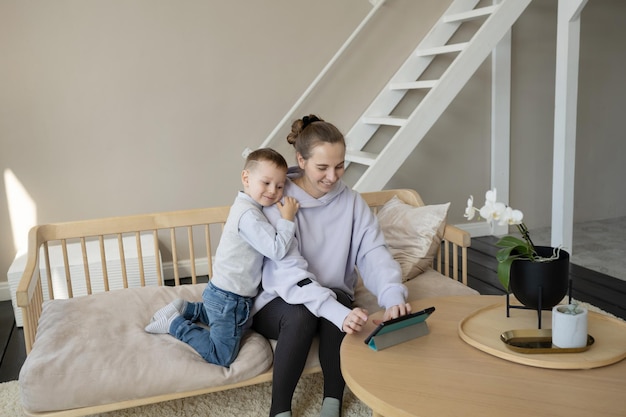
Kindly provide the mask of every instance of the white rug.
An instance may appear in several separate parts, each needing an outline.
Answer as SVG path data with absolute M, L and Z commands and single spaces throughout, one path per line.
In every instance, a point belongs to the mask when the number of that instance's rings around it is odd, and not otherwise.
M 182 417 L 195 417 L 199 416 L 214 417 L 266 417 L 269 412 L 271 392 L 271 383 L 263 383 L 258 385 L 202 395 L 185 399 L 181 399 L 97 415 L 101 417 L 167 417 L 171 416 Z M 293 404 L 293 417 L 319 417 L 322 395 L 322 377 L 320 373 L 302 377 L 295 392 Z M 19 389 L 17 380 L 0 384 L 0 414 L 7 417 L 14 416 L 23 416 L 19 400 Z M 371 417 L 371 410 L 360 401 L 347 389 L 344 396 L 343 411 L 343 417 Z

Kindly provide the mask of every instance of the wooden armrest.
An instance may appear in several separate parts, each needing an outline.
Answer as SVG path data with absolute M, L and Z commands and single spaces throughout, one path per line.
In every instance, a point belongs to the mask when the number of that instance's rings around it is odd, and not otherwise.
M 434 265 L 437 271 L 458 281 L 460 271 L 460 279 L 463 284 L 467 285 L 467 248 L 471 246 L 471 237 L 468 232 L 447 223 L 444 232 L 442 246 L 439 251 L 436 261 Z M 459 248 L 462 248 L 459 255 Z
M 28 242 L 27 261 L 16 291 L 16 299 L 18 307 L 26 307 L 29 305 L 36 287 L 40 275 L 35 273 L 38 271 L 39 260 L 38 258 L 39 254 L 37 238 L 37 227 L 33 227 L 29 233 Z
M 469 233 L 453 225 L 446 224 L 443 239 L 464 248 L 467 248 L 471 246 L 471 237 Z
M 42 309 L 43 299 L 43 295 L 40 270 L 39 266 L 38 227 L 33 227 L 29 233 L 28 252 L 26 265 L 17 287 L 16 294 L 16 303 L 22 310 L 23 324 L 26 353 L 30 353 L 35 338 L 37 326 Z

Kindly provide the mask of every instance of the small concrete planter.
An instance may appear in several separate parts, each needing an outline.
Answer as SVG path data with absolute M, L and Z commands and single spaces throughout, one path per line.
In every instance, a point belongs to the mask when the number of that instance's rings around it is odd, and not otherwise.
M 586 346 L 588 335 L 587 330 L 588 316 L 588 312 L 586 308 L 580 307 L 574 304 L 567 305 L 558 305 L 553 307 L 552 312 L 552 342 L 556 347 L 563 348 L 580 348 Z

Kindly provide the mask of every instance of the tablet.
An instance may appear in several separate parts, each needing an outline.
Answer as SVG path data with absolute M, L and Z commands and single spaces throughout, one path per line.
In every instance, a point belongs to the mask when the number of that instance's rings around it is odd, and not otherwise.
M 367 344 L 370 344 L 371 339 L 376 336 L 378 336 L 413 325 L 424 322 L 435 310 L 435 306 L 433 306 L 423 310 L 393 319 L 381 322 L 369 336 L 363 341 Z

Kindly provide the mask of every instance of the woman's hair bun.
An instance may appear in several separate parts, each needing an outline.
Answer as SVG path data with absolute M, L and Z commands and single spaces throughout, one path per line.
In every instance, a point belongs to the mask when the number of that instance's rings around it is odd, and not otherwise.
M 312 123 L 318 121 L 322 121 L 317 116 L 310 114 L 312 115 L 304 116 L 302 119 L 302 130 Z
M 290 144 L 295 144 L 296 139 L 301 133 L 304 129 L 312 123 L 324 120 L 315 115 L 310 114 L 299 119 L 293 122 L 291 128 L 291 132 L 287 136 L 287 142 Z

